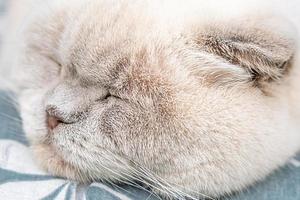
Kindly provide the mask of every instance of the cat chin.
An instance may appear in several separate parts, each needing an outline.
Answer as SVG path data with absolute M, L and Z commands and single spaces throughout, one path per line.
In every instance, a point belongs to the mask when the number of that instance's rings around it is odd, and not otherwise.
M 45 170 L 52 175 L 56 176 L 63 177 L 73 180 L 83 182 L 88 182 L 88 180 L 83 178 L 84 176 L 79 175 L 82 173 L 78 170 L 78 169 L 67 162 L 61 157 L 51 145 L 43 144 L 36 144 L 31 146 L 33 152 L 36 158 L 37 163 Z
M 71 156 L 68 156 L 72 163 L 68 160 L 63 158 L 63 155 L 54 148 L 51 144 L 40 143 L 31 145 L 32 152 L 35 156 L 37 164 L 51 175 L 61 177 L 78 182 L 86 184 L 97 181 L 106 182 L 116 182 L 114 183 L 122 182 L 123 176 L 118 174 L 126 174 L 129 172 L 112 172 L 111 167 L 103 168 L 100 167 L 87 169 L 89 168 L 87 166 L 83 166 L 79 160 L 79 158 L 71 158 Z

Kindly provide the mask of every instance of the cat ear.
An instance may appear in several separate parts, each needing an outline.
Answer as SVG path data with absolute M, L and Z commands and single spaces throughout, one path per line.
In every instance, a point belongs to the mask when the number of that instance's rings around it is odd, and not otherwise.
M 249 80 L 253 81 L 254 84 L 258 86 L 266 85 L 268 83 L 281 80 L 288 71 L 291 65 L 291 62 L 296 49 L 295 44 L 294 33 L 292 27 L 282 20 L 273 18 L 267 20 L 257 19 L 252 21 L 248 20 L 238 22 L 224 23 L 213 23 L 207 26 L 201 28 L 201 30 L 197 32 L 195 41 L 198 48 L 215 56 L 236 67 L 244 70 L 248 76 Z M 236 76 L 240 76 L 237 73 Z

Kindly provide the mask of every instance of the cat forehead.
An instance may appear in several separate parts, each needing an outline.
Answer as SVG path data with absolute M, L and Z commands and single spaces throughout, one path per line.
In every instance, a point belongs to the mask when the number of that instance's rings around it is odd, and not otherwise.
M 109 71 L 116 71 L 117 68 L 126 68 L 132 65 L 142 67 L 149 67 L 150 64 L 152 68 L 162 66 L 163 62 L 170 58 L 170 54 L 174 54 L 175 46 L 179 49 L 183 42 L 179 33 L 171 33 L 166 29 L 158 31 L 157 24 L 153 23 L 148 26 L 147 23 L 142 23 L 137 19 L 133 17 L 131 21 L 122 17 L 111 16 L 107 19 L 99 20 L 102 16 L 94 17 L 88 17 L 84 15 L 68 24 L 60 44 L 60 53 L 65 66 L 75 69 L 81 74 L 88 73 L 94 73 L 94 75 L 105 74 Z M 87 21 L 87 18 L 92 19 Z
M 160 43 L 156 45 L 151 44 L 135 45 L 125 42 L 125 45 L 121 43 L 118 43 L 110 45 L 92 47 L 85 49 L 79 49 L 86 47 L 82 46 L 75 49 L 70 55 L 69 60 L 70 58 L 69 64 L 64 66 L 74 72 L 73 75 L 81 78 L 90 82 L 101 83 L 105 85 L 115 84 L 120 80 L 119 84 L 126 84 L 134 80 L 136 83 L 143 82 L 142 85 L 148 84 L 154 86 L 159 86 L 157 80 L 163 81 L 161 72 L 171 72 L 175 66 L 171 64 L 171 59 L 175 56 L 173 51 L 164 46 Z
M 66 55 L 71 54 L 76 55 L 77 53 L 86 54 L 87 57 L 96 54 L 115 55 L 123 53 L 125 51 L 133 51 L 139 48 L 147 48 L 153 46 L 153 43 L 160 46 L 170 44 L 174 37 L 178 37 L 182 26 L 175 26 L 174 23 L 168 23 L 169 19 L 162 18 L 158 13 L 154 14 L 152 9 L 147 9 L 149 2 L 144 4 L 136 2 L 130 4 L 129 1 L 116 1 L 114 4 L 103 0 L 101 1 L 91 2 L 91 3 L 69 12 L 66 21 L 64 35 L 60 47 Z M 179 25 L 179 22 L 175 24 Z

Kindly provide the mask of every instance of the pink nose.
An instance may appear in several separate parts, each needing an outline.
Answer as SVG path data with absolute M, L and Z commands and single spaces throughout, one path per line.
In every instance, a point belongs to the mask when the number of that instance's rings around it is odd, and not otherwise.
M 52 130 L 56 128 L 61 122 L 57 117 L 48 115 L 47 116 L 46 122 L 49 129 Z

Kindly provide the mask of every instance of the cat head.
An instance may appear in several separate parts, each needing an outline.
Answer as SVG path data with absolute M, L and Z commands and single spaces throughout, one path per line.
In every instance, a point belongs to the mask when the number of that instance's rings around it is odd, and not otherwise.
M 295 50 L 294 40 L 290 33 L 278 25 L 274 26 L 270 17 L 263 17 L 216 20 L 196 23 L 197 20 L 181 21 L 174 25 L 173 21 L 155 17 L 147 12 L 135 12 L 139 7 L 122 4 L 99 3 L 87 4 L 82 2 L 70 10 L 60 6 L 30 20 L 22 33 L 22 45 L 17 63 L 20 68 L 18 78 L 21 90 L 20 101 L 24 128 L 40 164 L 51 173 L 80 181 L 107 180 L 125 182 L 132 179 L 141 180 L 150 185 L 159 183 L 170 190 L 181 189 L 189 194 L 196 195 L 196 191 L 211 195 L 216 195 L 243 187 L 261 177 L 278 164 L 266 158 L 269 154 L 268 142 L 276 141 L 278 135 L 286 130 L 285 113 L 286 104 L 277 97 L 283 94 L 282 88 L 288 76 Z M 157 192 L 165 193 L 164 187 L 158 187 Z

